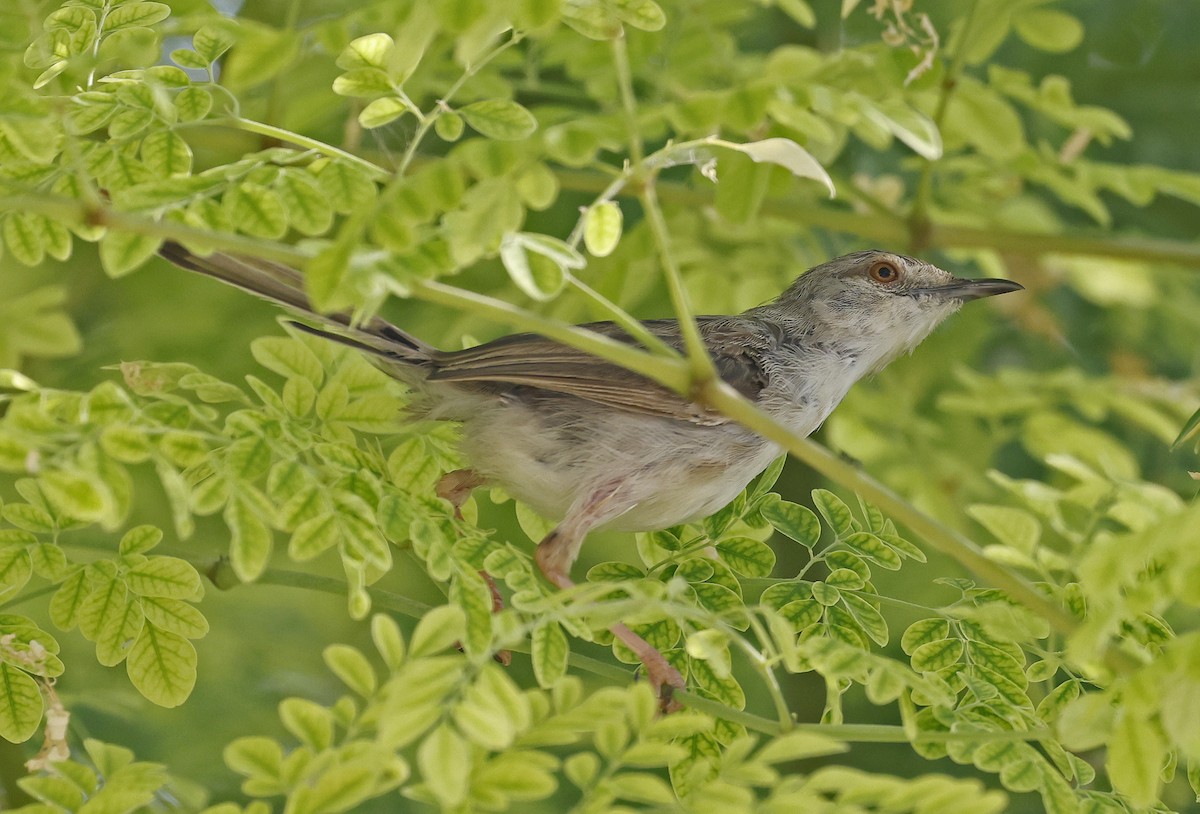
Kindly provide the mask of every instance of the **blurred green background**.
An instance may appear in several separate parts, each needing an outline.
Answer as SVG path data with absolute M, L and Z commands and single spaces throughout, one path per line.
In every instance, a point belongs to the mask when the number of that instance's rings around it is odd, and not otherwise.
M 1014 478 L 1042 473 L 1022 444 L 988 442 L 981 455 L 972 450 L 972 433 L 941 397 L 964 388 L 959 371 L 1048 371 L 1076 369 L 1098 378 L 1113 374 L 1157 389 L 1176 379 L 1179 414 L 1191 412 L 1200 362 L 1200 269 L 1102 260 L 1031 268 L 1015 256 L 1011 262 L 1031 290 L 1025 302 L 975 305 L 882 375 L 861 384 L 818 437 L 863 460 L 877 477 L 939 513 L 962 498 L 949 488 L 960 470 L 998 468 Z M 62 636 L 64 661 L 73 668 L 58 688 L 79 731 L 125 745 L 223 797 L 237 796 L 237 778 L 220 762 L 222 745 L 248 730 L 282 734 L 274 705 L 293 693 L 332 702 L 341 686 L 321 665 L 320 651 L 328 642 L 367 642 L 365 626 L 347 620 L 344 598 L 267 586 L 210 592 L 203 605 L 213 631 L 198 643 L 201 676 L 191 701 L 177 710 L 154 709 L 130 688 L 122 670 L 96 667 L 89 645 L 73 635 Z M 82 390 L 116 374 L 108 367 L 130 360 L 185 361 L 232 381 L 254 368 L 248 345 L 253 338 L 278 331 L 275 308 L 157 261 L 117 281 L 102 273 L 92 246 L 81 243 L 70 261 L 31 269 L 0 258 L 0 317 L 0 348 L 41 384 Z M 1107 106 L 1129 121 L 1135 136 L 1088 154 L 1094 158 L 1200 172 L 1195 130 L 1200 117 L 1200 4 L 1186 0 L 1073 0 L 1060 4 L 1086 25 L 1084 43 L 1067 54 L 1046 54 L 1011 37 L 993 59 L 1039 76 L 1066 74 L 1078 102 Z M 769 267 L 743 267 L 731 251 L 729 267 L 687 270 L 698 303 L 750 305 L 823 257 L 871 245 L 854 235 L 814 232 Z M 744 47 L 769 50 L 783 43 L 803 43 L 826 49 L 878 39 L 878 25 L 863 13 L 841 22 L 836 2 L 818 1 L 816 29 L 803 29 L 776 9 L 764 9 L 736 32 Z M 1192 242 L 1197 236 L 1197 207 L 1167 196 L 1139 208 L 1108 195 L 1114 225 L 1102 230 L 1078 212 L 1050 203 L 1065 223 L 1086 233 L 1138 235 Z M 10 346 L 4 328 L 25 316 L 19 296 L 51 283 L 65 288 L 65 309 L 79 329 L 79 346 L 62 336 L 34 349 Z M 386 314 L 416 334 L 445 348 L 503 333 L 503 328 L 415 302 L 389 303 Z M 1105 427 L 1134 452 L 1143 478 L 1194 495 L 1186 470 L 1199 468 L 1193 455 L 1168 453 L 1162 441 L 1111 419 Z M 954 563 L 932 555 L 929 564 L 881 579 L 880 591 L 937 604 L 950 596 L 933 578 L 962 574 Z M 902 774 L 963 769 L 944 759 L 931 767 L 905 746 L 856 745 L 845 759 L 856 766 Z M 345 113 L 285 97 L 275 102 L 281 123 L 338 144 Z M 298 10 L 298 23 L 335 16 L 356 3 L 253 0 L 238 14 L 278 27 Z M 257 146 L 254 136 L 204 129 L 192 141 L 199 160 L 223 160 Z M 669 304 L 660 281 L 614 292 L 640 318 L 669 315 Z M 324 92 L 338 71 L 325 57 L 294 64 L 288 87 L 318 89 L 330 105 L 342 102 Z M 801 720 L 817 719 L 825 688 L 816 676 L 789 676 L 787 690 Z M 895 171 L 870 150 L 850 148 L 830 167 L 842 177 Z M 385 580 L 384 587 L 430 602 L 442 595 L 419 571 L 401 566 Z M 495 267 L 484 267 L 455 281 L 517 302 L 523 298 Z M 188 543 L 168 543 L 168 549 L 219 554 L 227 547 L 225 526 L 209 520 Z M 599 559 L 634 558 L 631 539 L 611 535 L 588 542 L 579 571 Z M 561 205 L 533 217 L 526 228 L 564 236 L 574 224 L 575 207 Z M 483 503 L 480 523 L 515 541 L 523 538 L 508 506 Z M 792 463 L 776 488 L 799 502 L 819 482 L 811 472 Z M 170 525 L 153 481 L 140 485 L 139 521 Z M 857 690 L 848 697 L 847 719 L 895 724 L 892 711 L 871 706 Z M 364 141 L 365 152 L 393 156 L 403 149 L 411 124 Z M 977 273 L 971 256 L 933 252 L 926 258 L 946 268 Z M 4 774 L 27 757 L 30 748 L 0 744 Z M 936 19 L 960 1 L 918 3 Z M 590 315 L 569 300 L 551 310 L 579 319 Z M 778 545 L 782 572 L 795 563 L 797 550 Z M 1037 809 L 1036 798 L 1014 797 L 1014 809 Z M 529 667 L 519 658 L 513 669 L 525 684 Z M 251 92 L 251 106 L 267 107 L 266 97 Z M 768 700 L 751 698 L 749 709 L 764 710 Z M 171 3 L 181 13 L 201 1 Z M 369 810 L 397 810 L 392 801 Z M 1184 806 L 1182 790 L 1169 801 Z M 690 224 L 682 213 L 673 228 Z

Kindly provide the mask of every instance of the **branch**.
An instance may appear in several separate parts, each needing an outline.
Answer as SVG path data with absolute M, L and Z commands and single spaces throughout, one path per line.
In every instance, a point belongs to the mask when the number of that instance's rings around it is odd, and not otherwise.
M 1132 236 L 1114 236 L 1105 232 L 1054 234 L 1018 231 L 999 227 L 972 227 L 933 223 L 929 225 L 925 246 L 939 249 L 978 248 L 1032 256 L 1055 253 L 1117 258 L 1175 264 L 1200 269 L 1200 243 Z M 835 208 L 798 195 L 766 199 L 760 211 L 765 215 L 800 224 L 809 229 L 818 228 L 847 233 L 886 244 L 900 245 L 910 240 L 910 231 L 902 220 Z M 663 203 L 694 208 L 712 206 L 715 201 L 712 188 L 696 187 L 684 183 L 659 181 L 657 190 Z M 598 193 L 610 183 L 609 177 L 582 170 L 560 169 L 554 171 L 563 190 Z M 628 197 L 634 194 L 626 190 L 617 194 Z

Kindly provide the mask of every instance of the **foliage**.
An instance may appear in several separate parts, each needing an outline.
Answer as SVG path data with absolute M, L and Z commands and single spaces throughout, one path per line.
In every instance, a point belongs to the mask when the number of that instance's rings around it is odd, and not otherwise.
M 0 738 L 23 744 L 44 727 L 46 744 L 17 784 L 28 812 L 337 812 L 411 805 L 437 810 L 934 811 L 987 812 L 1040 803 L 1048 812 L 1162 810 L 1200 792 L 1197 508 L 1183 468 L 1166 450 L 1196 438 L 1194 340 L 1197 287 L 1149 277 L 1154 263 L 1197 260 L 1192 247 L 1082 231 L 1165 197 L 1200 204 L 1200 174 L 1114 159 L 1099 148 L 1138 136 L 1122 115 L 1077 100 L 1068 76 L 1021 67 L 1035 49 L 1058 59 L 1087 40 L 1085 24 L 1050 0 L 841 3 L 841 18 L 802 0 L 749 4 L 699 0 L 462 0 L 337 3 L 339 13 L 223 18 L 201 1 L 69 0 L 0 10 L 0 237 L 11 261 L 42 271 L 27 292 L 0 303 L 3 413 L 0 417 Z M 699 388 L 706 360 L 653 347 L 616 352 L 569 323 L 652 311 L 668 298 L 680 317 L 745 308 L 774 295 L 799 268 L 859 242 L 843 232 L 1021 278 L 1032 292 L 1010 315 L 1025 335 L 967 316 L 852 396 L 831 421 L 825 438 L 904 494 L 891 494 L 857 467 L 783 433 L 781 442 L 832 480 L 802 503 L 780 497 L 781 458 L 726 509 L 694 525 L 636 536 L 635 554 L 592 563 L 581 586 L 555 592 L 538 575 L 529 551 L 550 525 L 496 491 L 456 510 L 434 495 L 438 477 L 458 465 L 454 426 L 404 423 L 405 390 L 354 352 L 292 328 L 251 342 L 255 372 L 234 376 L 186 362 L 128 361 L 86 385 L 28 360 L 80 350 L 58 264 L 93 250 L 107 275 L 141 284 L 165 239 L 303 266 L 313 303 L 371 316 L 392 297 L 456 308 L 462 319 L 430 328 L 457 343 L 496 320 L 590 349 L 715 405 L 767 434 L 779 433 L 741 402 Z M 137 763 L 127 748 L 66 735 L 67 713 L 86 706 L 92 662 L 59 646 L 80 637 L 152 705 L 181 706 L 209 679 L 196 645 L 212 628 L 214 594 L 238 584 L 339 592 L 354 644 L 307 640 L 337 682 L 309 677 L 278 703 L 278 723 L 242 722 L 222 756 L 242 785 L 189 786 L 189 762 Z M 637 661 L 606 629 L 626 621 L 688 676 L 683 713 L 659 717 L 652 693 L 623 666 Z M 882 773 L 847 748 L 873 740 L 919 760 Z M 446 593 L 432 606 L 395 582 L 411 570 Z M 1156 330 L 1130 374 L 1128 322 Z M 805 721 L 795 676 L 825 696 Z M 496 612 L 483 569 L 502 584 L 507 606 Z M 238 327 L 208 313 L 213 344 Z M 1192 380 L 1153 379 L 1145 358 Z M 529 654 L 530 670 L 500 667 L 511 651 Z M 1141 266 L 1097 262 L 1097 254 L 1137 258 Z M 1080 345 L 1079 360 L 1058 350 L 1063 337 Z M 151 728 L 129 705 L 118 718 Z

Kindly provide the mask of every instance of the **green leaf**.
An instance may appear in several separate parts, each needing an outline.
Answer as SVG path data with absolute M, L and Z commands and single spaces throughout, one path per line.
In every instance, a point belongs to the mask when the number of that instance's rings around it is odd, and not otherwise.
M 371 621 L 371 636 L 376 648 L 388 669 L 394 672 L 400 669 L 405 662 L 406 654 L 406 647 L 403 635 L 399 627 L 391 617 L 383 614 L 376 614 Z
M 729 636 L 722 631 L 711 629 L 705 629 L 694 632 L 687 637 L 685 648 L 688 655 L 693 659 L 698 659 L 706 661 L 714 676 L 720 679 L 728 679 L 731 674 L 731 659 L 729 649 Z
M 845 536 L 842 542 L 851 550 L 867 560 L 889 570 L 897 570 L 903 565 L 900 556 L 877 536 L 868 532 L 858 531 Z
M 51 543 L 40 543 L 28 549 L 34 571 L 38 576 L 54 582 L 62 581 L 76 569 L 68 560 L 62 547 Z
M 756 759 L 766 763 L 782 763 L 842 753 L 849 749 L 846 744 L 826 736 L 814 733 L 793 731 L 776 737 L 768 741 L 756 755 Z
M 912 668 L 920 672 L 937 672 L 953 664 L 957 663 L 963 652 L 964 648 L 962 639 L 943 639 L 924 643 L 914 648 L 911 657 Z
M 193 49 L 208 63 L 213 63 L 228 51 L 234 45 L 235 40 L 231 33 L 222 25 L 204 25 L 193 35 Z
M 410 654 L 414 658 L 436 654 L 452 646 L 461 639 L 465 631 L 465 617 L 461 609 L 453 605 L 444 605 L 432 609 L 419 621 L 411 639 Z
M 169 55 L 170 59 L 182 68 L 193 70 L 206 70 L 210 63 L 194 50 L 190 49 L 174 49 Z
M 1132 804 L 1139 807 L 1152 805 L 1158 797 L 1160 782 L 1160 772 L 1167 755 L 1168 745 L 1154 721 L 1137 717 L 1130 708 L 1118 715 L 1114 729 L 1108 743 L 1108 751 L 1105 765 L 1114 789 L 1130 798 Z
M 80 609 L 88 593 L 88 588 L 84 571 L 80 570 L 64 581 L 55 592 L 50 602 L 49 611 L 50 617 L 55 626 L 64 631 L 70 630 L 76 626 Z
M 187 603 L 176 599 L 149 597 L 141 597 L 142 610 L 148 622 L 165 631 L 177 634 L 189 639 L 200 638 L 206 635 L 209 629 L 208 621 L 199 610 Z
M 812 496 L 814 503 L 828 524 L 840 539 L 845 537 L 856 531 L 857 524 L 848 507 L 844 502 L 830 491 L 823 489 L 813 489 Z
M 922 157 L 932 161 L 939 159 L 943 153 L 943 141 L 936 125 L 930 118 L 899 100 L 889 100 L 878 103 L 863 99 L 862 104 L 863 114 L 871 121 L 894 136 Z
M 161 237 L 110 230 L 99 241 L 99 252 L 102 268 L 111 277 L 121 277 L 139 267 L 156 254 L 162 243 Z
M 537 121 L 529 111 L 519 104 L 510 100 L 496 99 L 472 103 L 456 111 L 465 119 L 467 124 L 484 136 L 499 140 L 519 140 L 529 137 L 537 128 Z
M 28 266 L 36 266 L 43 261 L 45 254 L 41 231 L 36 228 L 34 219 L 29 213 L 10 213 L 3 221 L 2 230 L 4 241 L 15 259 Z
M 288 337 L 260 337 L 252 342 L 251 351 L 256 361 L 264 367 L 284 377 L 298 377 L 306 379 L 316 386 L 320 386 L 324 378 L 324 370 L 320 361 L 308 346 L 296 339 Z
M 123 604 L 112 613 L 96 639 L 96 654 L 98 662 L 105 666 L 115 666 L 125 659 L 135 644 L 145 625 L 145 618 L 140 603 L 131 599 L 127 599 Z
M 322 771 L 318 780 L 310 786 L 302 788 L 295 792 L 291 801 L 296 803 L 293 809 L 298 814 L 307 814 L 311 812 L 331 812 L 352 810 L 370 796 L 376 787 L 378 770 L 368 765 L 334 765 Z M 400 765 L 404 765 L 402 761 L 397 760 Z
M 222 198 L 222 207 L 228 220 L 244 233 L 258 237 L 274 239 L 282 237 L 286 233 L 288 225 L 287 211 L 279 194 L 273 190 L 252 182 L 246 182 L 229 189 Z
M 1002 506 L 976 504 L 967 508 L 967 513 L 982 525 L 999 541 L 1026 554 L 1032 554 L 1040 538 L 1041 525 L 1031 513 L 1022 509 Z
M 384 126 L 394 121 L 410 110 L 409 105 L 402 99 L 392 96 L 388 96 L 371 101 L 360 113 L 357 120 L 365 129 L 372 129 Z
M 335 644 L 327 647 L 323 652 L 323 658 L 328 668 L 353 691 L 364 697 L 370 697 L 376 690 L 377 678 L 366 657 L 357 649 L 348 645 Z
M 533 654 L 530 658 L 533 663 L 533 673 L 540 687 L 551 688 L 566 674 L 566 661 L 570 653 L 570 643 L 563 632 L 563 628 L 558 622 L 548 621 L 536 627 L 530 639 L 532 639 Z
M 0 661 L 0 737 L 12 743 L 22 743 L 32 736 L 41 722 L 44 708 L 42 694 L 35 680 L 27 674 L 10 664 Z
M 817 21 L 815 15 L 806 0 L 775 0 L 775 4 L 797 23 L 806 28 L 815 28 Z M 842 15 L 843 20 L 850 12 L 847 6 L 852 7 L 858 0 L 843 0 Z
M 393 38 L 384 33 L 375 33 L 352 40 L 339 55 L 336 61 L 338 67 L 347 71 L 362 68 L 385 68 L 388 64 L 388 58 L 394 46 Z
M 188 640 L 176 634 L 160 630 L 148 623 L 143 629 L 126 660 L 127 672 L 132 683 L 144 697 L 156 704 L 166 707 L 174 707 L 183 703 L 191 693 L 195 683 L 197 659 L 195 649 Z
M 823 582 L 812 583 L 812 588 L 813 598 L 822 605 L 829 607 L 837 604 L 841 598 L 841 593 L 838 589 Z
M 168 17 L 171 12 L 170 7 L 163 3 L 155 2 L 135 2 L 114 8 L 107 14 L 104 20 L 104 27 L 107 33 L 135 27 L 148 27 Z
M 48 811 L 57 814 L 62 810 L 75 811 L 81 807 L 84 801 L 84 792 L 65 777 L 49 776 L 31 776 L 19 778 L 16 783 L 21 789 L 36 799 L 48 804 Z M 24 810 L 29 813 L 29 806 Z
M 286 169 L 280 174 L 276 189 L 286 210 L 289 222 L 294 229 L 305 235 L 319 235 L 328 231 L 333 222 L 333 210 L 325 198 L 315 178 L 307 171 L 291 169 Z
M 1014 28 L 1019 37 L 1034 48 L 1053 53 L 1062 53 L 1073 50 L 1082 42 L 1084 35 L 1084 27 L 1076 17 L 1055 9 L 1036 8 L 1018 13 L 1014 19 Z
M 417 751 L 417 762 L 422 778 L 435 798 L 445 807 L 457 806 L 465 800 L 469 787 L 468 781 L 472 765 L 472 756 L 465 741 L 450 725 L 443 723 L 433 730 L 422 742 Z
M 235 495 L 226 506 L 223 517 L 231 532 L 230 549 L 230 561 L 234 572 L 242 582 L 252 582 L 263 572 L 269 560 L 272 546 L 272 537 L 270 529 L 256 513 L 252 505 L 243 497 Z
M 393 94 L 396 88 L 385 71 L 375 68 L 368 67 L 350 70 L 336 77 L 333 83 L 332 88 L 335 93 L 342 96 L 371 98 L 386 94 Z M 409 109 L 398 97 L 392 96 L 391 99 L 402 106 L 396 117 Z
M 828 189 L 831 198 L 837 194 L 831 178 L 818 161 L 806 150 L 791 139 L 777 137 L 755 142 L 741 144 L 717 139 L 709 139 L 708 143 L 745 154 L 756 162 L 773 164 L 783 167 L 797 177 L 808 178 L 819 181 Z
M 114 507 L 111 494 L 97 478 L 74 472 L 54 471 L 43 474 L 38 480 L 43 493 L 50 504 L 62 514 L 69 517 L 92 522 L 104 520 L 111 520 Z
M 821 524 L 813 511 L 801 505 L 779 499 L 777 495 L 769 495 L 760 506 L 760 513 L 776 530 L 811 550 L 819 541 L 821 534 Z
M 32 574 L 32 566 L 29 552 L 23 547 L 6 547 L 0 549 L 0 595 L 18 592 L 27 583 Z
M 880 647 L 886 646 L 889 640 L 889 631 L 886 623 L 878 609 L 871 604 L 868 600 L 858 595 L 843 591 L 841 597 L 843 605 L 853 617 L 863 631 Z
M 307 699 L 297 698 L 288 698 L 279 703 L 279 714 L 284 727 L 302 743 L 319 752 L 328 748 L 332 744 L 334 723 L 332 715 L 328 709 Z
M 948 637 L 950 628 L 948 620 L 941 618 L 929 618 L 912 623 L 906 630 L 901 639 L 901 646 L 904 653 L 912 655 L 919 646 L 929 643 L 940 641 Z
M 766 543 L 747 537 L 734 537 L 719 540 L 716 547 L 722 559 L 735 571 L 747 577 L 767 577 L 774 568 L 776 559 L 774 551 Z
M 281 776 L 283 763 L 282 747 L 275 741 L 261 736 L 240 737 L 224 748 L 223 758 L 227 766 L 233 771 L 251 778 L 276 779 Z
M 173 130 L 163 130 L 151 134 L 143 140 L 141 148 L 141 157 L 145 165 L 162 177 L 185 176 L 190 173 L 192 164 L 192 152 L 186 141 Z
M 438 137 L 448 142 L 454 142 L 461 138 L 464 128 L 464 122 L 461 116 L 451 111 L 441 113 L 434 121 L 434 128 Z
M 1178 448 L 1200 434 L 1200 410 L 1197 410 L 1187 421 L 1172 444 L 1170 449 L 1174 450 Z
M 181 122 L 191 122 L 201 120 L 208 114 L 212 107 L 212 95 L 206 89 L 195 87 L 184 88 L 176 97 L 175 101 L 176 109 Z
M 337 545 L 345 533 L 336 516 L 332 514 L 324 514 L 307 519 L 296 526 L 288 545 L 288 555 L 298 562 L 308 561 Z
M 531 256 L 528 252 L 529 246 L 520 233 L 510 233 L 504 237 L 498 252 L 503 266 L 519 289 L 532 298 L 539 301 L 547 301 L 558 295 L 565 287 L 566 279 L 563 267 L 544 255 L 538 253 Z
M 340 161 L 333 161 L 326 165 L 317 176 L 318 184 L 332 207 L 339 213 L 349 213 L 358 208 L 365 208 L 373 202 L 376 196 L 376 187 L 372 180 L 362 169 Z M 308 269 L 311 273 L 311 262 Z
M 666 25 L 666 17 L 660 6 L 653 0 L 614 0 L 613 9 L 617 18 L 635 28 L 645 31 L 659 31 Z
M 621 238 L 623 223 L 622 211 L 617 203 L 610 201 L 605 201 L 589 208 L 585 214 L 584 243 L 589 253 L 597 257 L 606 257 L 614 251 Z
M 56 526 L 53 518 L 43 509 L 32 504 L 18 503 L 11 503 L 3 506 L 2 514 L 5 520 L 21 529 L 34 533 L 52 532 Z
M 197 599 L 204 595 L 199 573 L 188 561 L 168 556 L 157 556 L 149 558 L 144 562 L 129 569 L 125 575 L 127 583 L 131 591 L 142 596 L 181 599 Z
M 670 786 L 658 776 L 641 772 L 621 772 L 609 778 L 609 787 L 618 798 L 633 802 L 655 805 L 673 805 L 678 801 Z

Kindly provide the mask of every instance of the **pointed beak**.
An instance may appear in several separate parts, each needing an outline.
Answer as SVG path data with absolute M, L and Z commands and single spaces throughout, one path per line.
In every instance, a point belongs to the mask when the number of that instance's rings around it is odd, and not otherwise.
M 907 292 L 911 295 L 930 295 L 946 299 L 956 299 L 964 302 L 1025 289 L 1023 285 L 1012 281 L 998 278 L 980 279 L 968 279 L 956 278 L 947 285 L 930 288 L 916 289 Z

